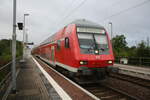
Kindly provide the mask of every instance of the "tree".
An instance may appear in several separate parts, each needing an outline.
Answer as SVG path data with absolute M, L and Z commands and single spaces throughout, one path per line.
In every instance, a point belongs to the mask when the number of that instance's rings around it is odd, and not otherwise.
M 129 50 L 125 51 L 128 52 L 128 57 L 133 57 L 137 56 L 137 47 L 135 46 L 133 46 L 127 49 Z
M 11 55 L 12 51 L 11 53 L 12 48 L 11 50 L 12 40 L 2 39 L 4 40 L 0 40 L 0 65 L 6 64 L 7 62 L 11 60 L 12 54 Z M 21 56 L 22 55 L 23 47 L 21 42 L 20 41 L 16 41 L 16 47 L 17 51 L 16 52 L 17 57 Z
M 147 44 L 143 39 L 137 46 L 137 56 L 140 57 L 150 57 L 150 48 L 148 44 L 147 46 Z
M 127 52 L 126 51 L 128 48 L 126 40 L 126 37 L 123 35 L 115 35 L 117 36 L 113 38 L 112 41 L 113 49 L 116 56 L 128 56 Z

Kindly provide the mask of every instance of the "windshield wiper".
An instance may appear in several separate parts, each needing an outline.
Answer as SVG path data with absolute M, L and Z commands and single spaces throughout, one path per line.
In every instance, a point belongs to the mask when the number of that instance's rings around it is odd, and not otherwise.
M 105 49 L 104 48 L 100 48 L 100 50 L 105 51 Z
M 94 50 L 95 48 L 95 43 L 93 42 L 88 49 L 88 52 L 90 50 Z

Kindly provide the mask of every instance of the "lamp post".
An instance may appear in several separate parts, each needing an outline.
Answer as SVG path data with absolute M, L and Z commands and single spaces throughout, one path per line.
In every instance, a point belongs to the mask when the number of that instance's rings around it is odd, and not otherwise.
M 16 93 L 16 0 L 13 0 L 13 28 L 12 41 L 12 92 L 15 93 Z
M 111 33 L 111 41 L 113 37 L 113 29 L 112 22 L 109 22 Z
M 28 33 L 26 33 L 26 40 L 25 40 L 27 44 L 28 42 Z
M 24 14 L 24 20 L 23 33 L 23 60 L 24 62 L 25 54 L 25 35 L 26 37 L 25 32 L 25 17 L 30 15 L 28 14 Z
M 111 34 L 111 38 L 112 48 L 114 48 L 113 39 L 113 26 L 112 22 L 109 22 Z

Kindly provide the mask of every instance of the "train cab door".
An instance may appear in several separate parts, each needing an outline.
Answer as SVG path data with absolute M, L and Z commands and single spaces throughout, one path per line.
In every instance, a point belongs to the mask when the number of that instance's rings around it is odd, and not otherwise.
M 55 49 L 53 45 L 51 48 L 51 55 L 52 65 L 56 66 L 55 65 Z

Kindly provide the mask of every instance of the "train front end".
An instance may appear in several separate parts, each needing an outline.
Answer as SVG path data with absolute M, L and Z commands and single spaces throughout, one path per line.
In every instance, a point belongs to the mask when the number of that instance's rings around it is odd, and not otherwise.
M 113 65 L 114 61 L 114 59 L 111 42 L 109 38 L 108 34 L 104 28 L 102 27 L 87 27 L 77 26 L 76 28 L 76 32 L 78 47 L 79 51 L 76 56 L 78 60 L 78 73 L 83 76 L 93 76 L 99 79 L 104 79 L 107 73 L 107 69 L 108 67 Z

